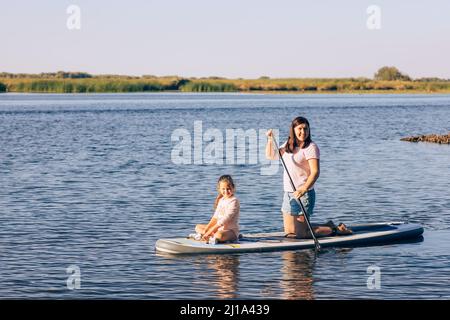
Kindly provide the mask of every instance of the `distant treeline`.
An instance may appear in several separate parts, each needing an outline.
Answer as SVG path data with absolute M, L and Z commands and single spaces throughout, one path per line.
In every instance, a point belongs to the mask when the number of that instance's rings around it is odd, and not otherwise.
M 228 79 L 219 77 L 197 78 L 185 78 L 174 76 L 157 77 L 152 75 L 136 76 L 112 75 L 92 75 L 82 72 L 64 72 L 33 74 L 22 74 L 0 73 L 0 92 L 34 92 L 57 93 L 136 92 L 180 91 L 185 92 L 296 92 L 300 93 L 331 92 L 347 93 L 358 92 L 450 92 L 450 79 L 428 78 L 412 79 L 408 76 L 401 73 L 394 67 L 383 67 L 375 74 L 374 79 L 362 78 L 340 78 L 336 79 L 324 78 L 295 78 L 273 79 L 265 76 L 258 79 Z
M 0 78 L 17 79 L 17 78 L 22 79 L 26 78 L 41 79 L 51 79 L 74 78 L 92 78 L 93 76 L 87 73 L 83 72 L 69 72 L 59 71 L 55 73 L 52 73 L 29 74 L 19 73 L 20 74 L 8 73 L 4 72 L 0 73 Z

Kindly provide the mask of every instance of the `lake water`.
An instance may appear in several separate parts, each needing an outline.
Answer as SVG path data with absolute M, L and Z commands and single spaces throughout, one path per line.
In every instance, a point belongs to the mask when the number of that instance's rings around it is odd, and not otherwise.
M 34 298 L 70 299 L 89 298 L 159 299 L 355 299 L 364 298 L 387 299 L 450 299 L 450 146 L 399 141 L 404 136 L 450 132 L 450 95 L 264 95 L 242 94 L 168 94 L 106 94 L 84 95 L 0 94 L 0 298 Z M 251 130 L 260 139 L 259 129 L 279 128 L 281 140 L 285 139 L 290 121 L 299 114 L 310 119 L 312 137 L 321 149 L 321 176 L 316 184 L 317 200 L 313 223 L 331 219 L 348 223 L 365 223 L 385 221 L 407 221 L 421 224 L 425 227 L 424 240 L 410 243 L 347 249 L 329 249 L 317 255 L 312 251 L 300 251 L 175 257 L 155 253 L 154 246 L 158 238 L 189 235 L 196 223 L 206 223 L 211 216 L 217 178 L 226 172 L 234 176 L 241 205 L 241 223 L 242 233 L 281 231 L 282 167 L 269 175 L 261 173 L 270 166 L 259 152 L 232 157 L 225 154 L 194 162 L 194 151 L 185 165 L 175 161 L 173 151 L 180 144 L 175 133 L 188 133 L 193 146 L 207 132 L 223 137 L 224 149 L 227 129 Z M 380 267 L 380 289 L 369 289 L 367 284 L 370 266 Z M 81 272 L 80 288 L 71 290 L 73 275 L 67 269 Z

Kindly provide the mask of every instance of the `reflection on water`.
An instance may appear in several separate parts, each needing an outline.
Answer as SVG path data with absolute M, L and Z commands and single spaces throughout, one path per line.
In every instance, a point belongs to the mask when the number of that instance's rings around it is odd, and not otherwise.
M 217 296 L 214 298 L 223 299 L 232 299 L 238 297 L 239 277 L 239 255 L 219 255 L 212 259 L 210 265 L 216 274 L 217 278 L 215 284 L 217 288 Z
M 235 299 L 239 298 L 240 266 L 240 254 L 234 254 L 227 255 L 221 254 L 216 255 L 204 254 L 199 254 L 195 255 L 183 254 L 179 255 L 156 251 L 154 256 L 158 257 L 159 265 L 163 266 L 164 271 L 171 275 L 163 281 L 167 287 L 173 279 L 176 284 L 182 283 L 186 288 L 190 288 L 197 296 L 181 298 L 200 298 L 205 294 L 212 299 Z M 172 274 L 171 271 L 173 266 L 183 270 L 176 274 Z M 177 295 L 172 298 L 180 298 Z M 183 268 L 178 267 L 183 266 Z
M 172 282 L 178 285 L 182 283 L 186 290 L 192 290 L 188 297 L 184 295 L 172 294 L 172 298 L 198 298 L 204 296 L 208 299 L 268 299 L 301 300 L 347 298 L 381 298 L 385 297 L 396 298 L 407 297 L 390 291 L 389 287 L 397 283 L 401 285 L 407 282 L 412 263 L 404 257 L 406 252 L 423 242 L 423 236 L 413 239 L 391 243 L 383 246 L 382 244 L 356 247 L 324 248 L 318 253 L 313 250 L 285 251 L 260 253 L 204 255 L 175 255 L 156 252 L 156 256 L 161 257 L 160 264 L 170 276 L 163 281 L 163 286 L 170 286 Z M 369 290 L 366 285 L 368 276 L 367 267 L 372 265 L 380 266 L 383 276 L 382 281 L 383 285 L 382 290 Z M 395 262 L 393 266 L 389 266 L 383 259 L 400 259 L 403 263 Z M 426 270 L 423 265 L 414 268 Z M 438 273 L 443 274 L 446 270 L 442 269 Z M 441 278 L 437 273 L 432 277 Z M 391 278 L 394 271 L 396 278 Z M 398 268 L 405 270 L 399 273 Z M 171 272 L 178 269 L 178 273 Z
M 282 289 L 282 299 L 304 299 L 309 300 L 314 299 L 313 276 L 313 271 L 316 258 L 316 253 L 310 249 L 305 251 L 287 251 L 282 253 L 283 265 L 281 269 L 282 279 L 280 282 L 280 286 Z

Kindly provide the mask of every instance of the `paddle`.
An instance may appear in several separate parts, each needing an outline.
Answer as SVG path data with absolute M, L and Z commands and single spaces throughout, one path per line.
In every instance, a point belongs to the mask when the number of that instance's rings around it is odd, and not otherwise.
M 316 251 L 320 251 L 321 247 L 314 233 L 305 209 L 300 199 L 295 197 L 294 197 L 297 202 L 300 206 L 304 216 L 306 222 L 315 244 L 315 247 Z M 292 187 L 294 192 L 296 191 L 296 190 L 295 186 L 283 159 L 282 156 L 280 149 L 279 149 L 276 141 L 274 136 L 272 134 L 273 141 L 277 150 L 278 150 L 278 154 L 284 168 L 289 178 Z

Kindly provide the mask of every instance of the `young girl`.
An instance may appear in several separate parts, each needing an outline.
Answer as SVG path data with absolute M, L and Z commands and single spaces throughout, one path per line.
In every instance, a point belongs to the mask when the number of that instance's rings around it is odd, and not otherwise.
M 214 207 L 215 212 L 209 223 L 207 225 L 201 224 L 196 225 L 195 231 L 202 236 L 202 239 L 207 241 L 211 239 L 220 242 L 233 241 L 238 239 L 239 233 L 239 224 L 238 226 L 240 206 L 239 201 L 235 196 L 235 185 L 230 175 L 224 175 L 219 178 L 217 186 L 218 192 L 219 193 L 215 201 Z

